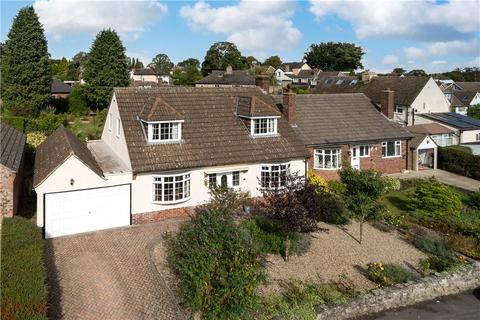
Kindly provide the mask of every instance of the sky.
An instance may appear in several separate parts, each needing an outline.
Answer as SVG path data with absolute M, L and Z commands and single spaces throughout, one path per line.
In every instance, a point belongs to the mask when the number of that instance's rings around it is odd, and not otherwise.
M 407 70 L 422 69 L 429 73 L 449 71 L 457 67 L 480 66 L 480 0 L 322 0 L 300 1 L 270 0 L 208 1 L 126 0 L 52 0 L 18 1 L 1 0 L 0 42 L 5 42 L 13 19 L 21 7 L 33 5 L 45 30 L 52 58 L 72 57 L 79 51 L 89 51 L 96 34 L 102 29 L 111 28 L 118 32 L 126 49 L 127 56 L 137 57 L 147 65 L 157 53 L 166 53 L 174 63 L 192 57 L 202 61 L 209 46 L 218 41 L 230 41 L 235 43 L 244 56 L 252 55 L 261 61 L 272 55 L 279 55 L 283 61 L 301 61 L 310 44 L 330 41 L 339 42 L 352 42 L 362 47 L 366 53 L 362 61 L 364 68 L 383 73 L 391 71 L 395 67 L 401 67 Z

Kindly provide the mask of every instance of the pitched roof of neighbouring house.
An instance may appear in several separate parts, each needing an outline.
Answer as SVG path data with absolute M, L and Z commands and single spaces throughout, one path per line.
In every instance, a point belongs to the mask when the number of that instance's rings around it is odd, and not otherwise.
M 471 91 L 480 92 L 480 82 L 455 82 L 456 84 L 464 90 Z
M 46 178 L 68 158 L 73 154 L 88 167 L 99 176 L 103 177 L 103 173 L 95 159 L 86 145 L 82 142 L 67 129 L 61 125 L 56 131 L 46 138 L 44 142 L 38 146 L 36 152 L 33 185 L 35 187 L 42 183 Z
M 20 167 L 24 151 L 25 143 L 26 139 L 24 135 L 15 129 L 4 123 L 0 121 L 0 134 L 1 140 L 0 147 L 0 163 L 4 166 L 17 173 Z
M 156 75 L 155 71 L 153 69 L 149 68 L 136 68 L 138 69 L 133 69 L 133 74 L 136 75 Z
M 294 78 L 314 78 L 315 76 L 318 72 L 318 70 L 314 69 L 310 69 L 306 70 L 302 69 L 296 75 L 294 74 L 289 75 L 289 77 Z
M 440 124 L 436 123 L 427 123 L 425 124 L 420 124 L 406 127 L 407 130 L 413 133 L 432 134 L 440 134 L 453 133 L 454 131 Z
M 246 71 L 242 70 L 234 70 L 230 73 L 223 71 L 215 70 L 205 77 L 196 82 L 196 84 L 202 84 L 235 85 L 255 85 L 255 78 L 247 73 Z
M 291 71 L 292 68 L 293 69 L 301 68 L 305 63 L 306 62 L 286 62 L 282 64 L 282 68 L 283 67 L 289 66 Z
M 447 112 L 445 113 L 433 113 L 417 114 L 417 116 L 421 116 L 437 122 L 443 123 L 446 125 L 463 130 L 476 130 L 480 129 L 480 120 L 453 112 Z
M 51 84 L 51 92 L 52 94 L 69 93 L 71 92 L 72 88 L 70 85 L 66 84 L 62 81 L 55 79 L 54 79 Z
M 278 135 L 267 137 L 252 137 L 243 119 L 235 114 L 239 97 L 254 97 L 274 108 L 273 101 L 258 88 L 235 87 L 231 88 L 173 87 L 163 87 L 150 89 L 116 88 L 114 91 L 124 131 L 133 173 L 162 171 L 234 164 L 247 163 L 269 162 L 278 160 L 303 158 L 307 155 L 303 144 L 284 118 L 278 118 Z M 181 143 L 149 144 L 146 140 L 142 126 L 137 117 L 145 104 L 152 97 L 159 97 L 166 103 L 179 112 L 184 118 L 182 125 L 182 139 Z
M 452 105 L 456 106 L 458 106 L 459 102 L 463 106 L 470 106 L 470 104 L 475 97 L 477 93 L 477 91 L 458 90 L 459 91 L 453 91 L 452 101 Z
M 306 145 L 321 145 L 380 141 L 411 138 L 412 134 L 407 131 L 398 124 L 387 119 L 384 115 L 380 113 L 365 95 L 360 93 L 352 94 L 314 94 L 296 95 L 297 119 L 297 126 L 296 130 Z M 275 98 L 281 105 L 281 95 Z
M 422 89 L 423 89 L 430 78 L 428 77 L 402 76 L 379 76 L 366 83 L 359 81 L 354 85 L 334 86 L 330 86 L 325 83 L 325 81 L 317 81 L 317 86 L 313 89 L 312 93 L 363 93 L 375 103 L 380 103 L 381 100 L 382 90 L 390 89 L 394 91 L 394 101 L 396 105 L 403 105 L 407 106 L 411 105 Z

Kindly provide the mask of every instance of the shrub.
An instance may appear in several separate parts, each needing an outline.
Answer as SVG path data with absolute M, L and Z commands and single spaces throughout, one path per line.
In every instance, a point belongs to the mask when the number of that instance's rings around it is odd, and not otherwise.
M 480 192 L 477 192 L 469 194 L 465 202 L 469 207 L 480 210 Z
M 367 266 L 367 274 L 370 280 L 382 287 L 385 286 L 389 286 L 398 283 L 404 283 L 415 279 L 413 273 L 401 266 L 396 264 L 386 264 L 384 265 L 380 263 L 369 263 Z
M 386 193 L 400 190 L 401 186 L 401 184 L 400 179 L 393 177 L 386 176 L 382 176 L 384 187 L 385 188 L 383 192 Z
M 333 180 L 329 180 L 331 181 L 327 181 L 328 191 L 332 193 L 336 194 L 340 196 L 344 194 L 346 191 L 346 187 L 341 181 Z
M 327 181 L 320 176 L 316 174 L 315 173 L 313 170 L 309 169 L 308 172 L 308 181 L 317 188 L 320 189 L 324 189 L 325 191 L 329 191 L 328 189 L 328 185 Z
M 27 147 L 33 150 L 34 150 L 46 139 L 46 135 L 42 132 L 31 132 L 26 135 L 26 141 Z
M 68 110 L 69 99 L 67 98 L 55 98 L 51 97 L 49 102 L 49 106 L 55 110 L 53 111 L 57 114 L 62 114 L 67 112 Z
M 44 241 L 38 229 L 32 222 L 20 217 L 3 218 L 1 242 L 1 250 L 2 254 L 0 271 L 1 273 L 1 319 L 46 319 L 47 301 L 46 270 L 43 260 L 43 251 Z
M 227 319 L 239 317 L 256 306 L 258 300 L 256 289 L 265 278 L 263 267 L 263 263 L 259 258 L 259 252 L 255 242 L 246 229 L 236 225 L 230 213 L 226 212 L 200 209 L 194 217 L 182 227 L 177 237 L 171 241 L 168 254 L 168 260 L 172 267 L 178 274 L 180 291 L 187 306 L 195 310 L 201 310 L 205 319 Z
M 63 115 L 57 115 L 53 113 L 47 112 L 41 112 L 38 117 L 29 124 L 29 131 L 38 131 L 42 132 L 48 136 L 52 133 L 62 125 L 63 125 L 65 120 Z
M 206 205 L 209 209 L 214 210 L 219 210 L 234 213 L 238 213 L 242 212 L 243 207 L 251 203 L 250 193 L 242 191 L 237 191 L 231 188 L 226 187 L 218 185 L 210 185 L 209 188 L 210 200 Z
M 426 180 L 422 178 L 410 178 L 408 179 L 404 179 L 400 180 L 400 190 L 404 190 L 416 187 L 421 184 Z
M 457 191 L 453 187 L 447 186 L 435 180 L 428 180 L 417 186 L 412 193 L 408 195 L 409 201 L 408 208 L 415 210 L 420 210 L 430 217 L 439 217 L 445 215 L 458 215 L 462 207 L 461 197 Z
M 451 269 L 459 265 L 462 262 L 457 257 L 453 250 L 451 250 L 449 246 L 443 242 L 436 240 L 431 239 L 427 237 L 419 237 L 413 240 L 413 244 L 419 249 L 424 252 L 428 255 L 427 259 L 422 260 L 421 264 L 423 271 L 428 272 L 432 271 L 439 272 Z
M 73 86 L 73 87 L 68 99 L 68 111 L 73 114 L 78 115 L 84 115 L 88 114 L 89 109 L 84 95 L 83 88 L 78 85 Z
M 1 122 L 5 123 L 18 131 L 23 133 L 25 128 L 25 119 L 24 117 L 14 116 L 1 116 L 0 119 Z
M 449 245 L 455 250 L 461 253 L 474 259 L 480 259 L 480 240 L 473 237 L 459 234 L 450 234 L 448 241 Z
M 473 155 L 471 149 L 467 147 L 455 146 L 450 147 L 438 148 L 438 168 L 469 177 L 479 180 L 480 178 L 480 155 Z

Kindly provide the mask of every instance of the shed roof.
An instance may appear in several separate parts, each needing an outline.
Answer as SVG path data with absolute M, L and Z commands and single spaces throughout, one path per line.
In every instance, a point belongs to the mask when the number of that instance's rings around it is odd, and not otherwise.
M 20 167 L 24 151 L 26 139 L 24 135 L 15 129 L 4 123 L 0 121 L 0 136 L 1 140 L 0 147 L 0 163 L 14 172 L 18 172 Z
M 65 93 L 70 93 L 72 89 L 72 87 L 62 81 L 55 79 L 54 79 L 51 84 L 51 92 L 52 94 Z

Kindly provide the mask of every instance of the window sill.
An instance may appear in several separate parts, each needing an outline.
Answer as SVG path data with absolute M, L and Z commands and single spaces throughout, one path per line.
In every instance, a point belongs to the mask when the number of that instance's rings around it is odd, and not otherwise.
M 331 171 L 333 171 L 340 170 L 341 168 L 342 167 L 336 168 L 322 168 L 314 167 L 315 170 Z
M 382 156 L 382 159 L 386 159 L 397 158 L 401 158 L 402 156 L 403 155 L 400 155 L 396 156 L 384 156 L 386 157 Z
M 153 204 L 164 205 L 178 204 L 181 203 L 186 202 L 192 198 L 190 197 L 179 200 L 169 201 L 152 201 Z

